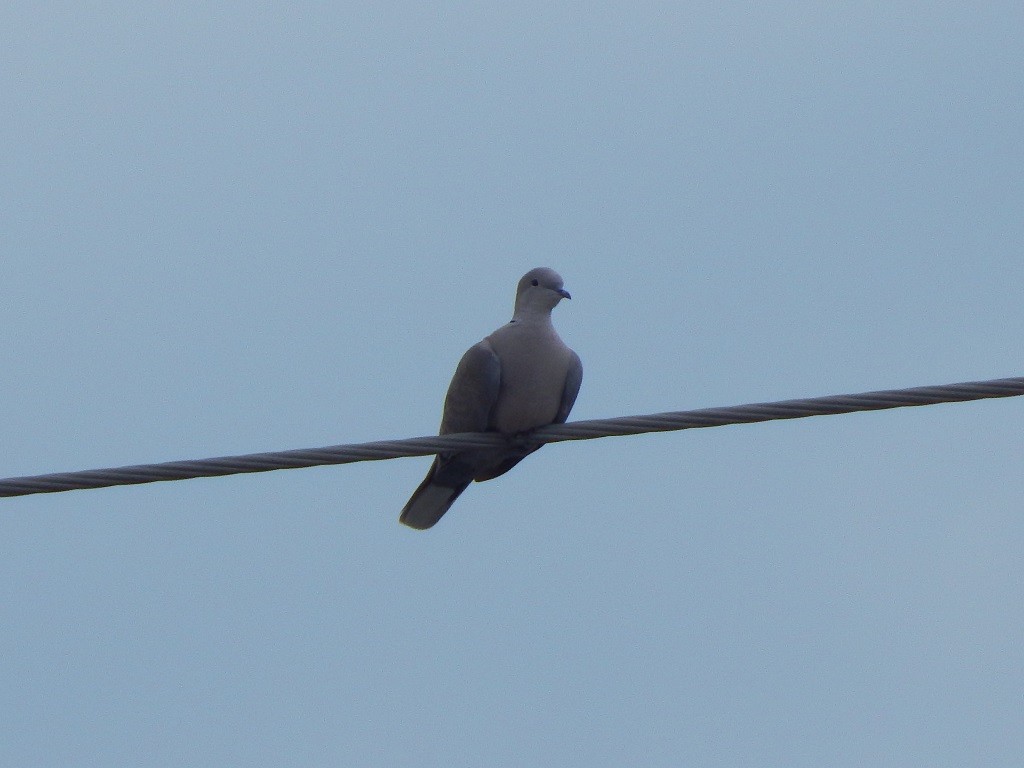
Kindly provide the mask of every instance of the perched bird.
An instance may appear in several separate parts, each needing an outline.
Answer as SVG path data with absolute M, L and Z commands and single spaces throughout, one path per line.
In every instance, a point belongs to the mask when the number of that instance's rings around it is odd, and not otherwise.
M 563 343 L 552 325 L 551 311 L 563 298 L 571 299 L 561 277 L 551 268 L 535 268 L 524 275 L 518 283 L 512 320 L 469 349 L 461 359 L 448 390 L 439 434 L 467 432 L 495 432 L 514 437 L 543 426 L 565 422 L 578 394 L 583 377 L 580 357 Z M 507 447 L 461 450 L 437 455 L 427 475 L 402 510 L 400 521 L 414 529 L 431 528 L 473 480 L 484 481 L 500 476 L 540 446 L 525 439 Z

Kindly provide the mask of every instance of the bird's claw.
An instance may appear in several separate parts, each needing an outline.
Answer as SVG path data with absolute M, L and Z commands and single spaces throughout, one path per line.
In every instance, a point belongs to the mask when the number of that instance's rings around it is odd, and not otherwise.
M 510 435 L 508 439 L 511 446 L 518 451 L 531 452 L 537 450 L 543 443 L 532 438 L 532 436 L 535 430 L 528 430 Z

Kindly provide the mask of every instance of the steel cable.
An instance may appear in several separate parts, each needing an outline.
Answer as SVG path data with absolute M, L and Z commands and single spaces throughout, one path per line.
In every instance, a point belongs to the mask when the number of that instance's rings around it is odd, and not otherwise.
M 1024 395 L 1024 377 L 791 400 L 574 422 L 541 428 L 522 438 L 532 443 L 545 443 L 769 421 Z M 0 496 L 4 497 L 257 472 L 427 455 L 467 448 L 502 446 L 510 439 L 494 433 L 457 434 L 242 455 L 0 479 Z

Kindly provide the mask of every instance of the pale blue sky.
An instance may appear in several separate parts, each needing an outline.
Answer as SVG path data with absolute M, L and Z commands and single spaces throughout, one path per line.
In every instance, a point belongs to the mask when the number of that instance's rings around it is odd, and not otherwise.
M 538 264 L 559 269 L 574 297 L 556 309 L 556 326 L 585 362 L 575 419 L 1024 375 L 1024 4 L 1006 3 L 624 3 L 618 4 L 14 3 L 0 8 L 0 477 L 420 435 L 435 431 L 446 386 L 462 351 L 509 318 L 516 279 Z M 1023 400 L 1013 399 L 549 446 L 497 481 L 472 486 L 436 528 L 423 534 L 398 526 L 397 513 L 428 467 L 427 458 L 2 500 L 0 513 L 0 765 L 22 766 L 680 766 L 1013 766 L 1024 752 Z

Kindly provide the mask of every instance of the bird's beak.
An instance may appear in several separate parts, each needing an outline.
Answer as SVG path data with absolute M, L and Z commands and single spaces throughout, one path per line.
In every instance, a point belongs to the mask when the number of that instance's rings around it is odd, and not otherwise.
M 567 299 L 571 299 L 571 296 L 569 292 L 563 288 L 561 288 L 556 291 L 564 298 Z

